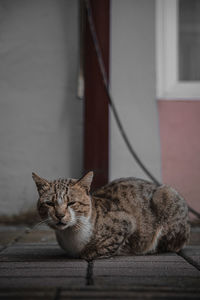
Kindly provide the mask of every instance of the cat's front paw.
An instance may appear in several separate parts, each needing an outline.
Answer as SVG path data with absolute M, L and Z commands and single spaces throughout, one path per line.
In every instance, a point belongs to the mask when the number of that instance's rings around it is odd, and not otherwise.
M 81 253 L 80 258 L 83 259 L 84 259 L 89 262 L 90 261 L 94 260 L 94 259 L 98 258 L 99 254 L 98 256 L 97 252 L 93 251 L 85 251 Z
M 107 254 L 102 254 L 92 253 L 89 253 L 81 255 L 80 259 L 81 258 L 84 259 L 89 262 L 90 261 L 94 260 L 95 259 L 104 259 L 109 258 L 114 256 L 115 255 Z
M 98 258 L 94 255 L 84 254 L 80 256 L 80 258 L 85 260 L 89 262 L 96 258 Z

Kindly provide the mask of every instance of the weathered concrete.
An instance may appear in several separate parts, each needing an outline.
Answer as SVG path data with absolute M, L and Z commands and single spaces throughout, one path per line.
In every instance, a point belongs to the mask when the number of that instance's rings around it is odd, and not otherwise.
M 25 210 L 32 206 L 35 207 L 38 195 L 31 177 L 32 171 L 50 179 L 54 179 L 58 177 L 80 177 L 82 169 L 82 152 L 83 102 L 77 99 L 78 52 L 78 0 L 72 0 L 11 0 L 7 1 L 1 0 L 0 5 L 0 58 L 1 62 L 0 75 L 0 136 L 1 144 L 0 163 L 1 167 L 0 184 L 1 209 L 0 214 L 11 215 Z

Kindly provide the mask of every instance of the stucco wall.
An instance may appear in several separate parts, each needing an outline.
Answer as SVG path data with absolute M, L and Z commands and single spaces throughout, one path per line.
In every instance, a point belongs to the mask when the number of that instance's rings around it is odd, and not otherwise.
M 136 151 L 146 165 L 154 174 L 160 180 L 160 152 L 159 141 L 158 118 L 155 89 L 156 85 L 155 56 L 155 0 L 128 0 L 124 1 L 118 0 L 111 0 L 111 87 L 114 100 L 125 129 Z M 111 140 L 110 149 L 110 179 L 125 176 L 136 176 L 146 178 L 146 177 L 133 160 L 124 143 L 120 135 L 115 122 L 111 113 L 111 123 L 110 136 Z
M 59 177 L 75 177 L 80 175 L 82 167 L 82 102 L 76 99 L 78 56 L 78 0 L 0 0 L 0 60 L 1 64 L 0 71 L 0 141 L 1 145 L 0 158 L 0 199 L 1 203 L 0 214 L 12 214 L 28 208 L 36 201 L 37 195 L 31 176 L 32 171 L 38 172 L 42 176 L 49 178 Z
M 83 124 L 82 115 L 83 102 L 76 100 L 78 59 L 78 0 L 0 0 L 0 59 L 1 63 L 0 74 L 0 139 L 1 143 L 0 162 L 0 191 L 1 207 L 0 214 L 12 214 L 28 208 L 36 202 L 37 194 L 30 173 L 34 171 L 47 178 L 64 177 L 76 177 L 80 175 L 82 170 L 82 129 Z M 134 147 L 148 168 L 160 179 L 160 158 L 158 124 L 155 91 L 155 5 L 154 0 L 125 0 L 111 0 L 111 39 L 110 68 L 112 93 L 119 113 L 128 135 Z M 133 176 L 146 177 L 133 160 L 124 144 L 111 113 L 110 132 L 110 179 L 125 176 Z
M 185 100 L 183 101 L 177 100 L 169 101 L 158 101 L 160 124 L 160 130 L 162 154 L 162 173 L 164 182 L 175 187 L 185 198 L 188 203 L 195 209 L 200 210 L 200 203 L 199 199 L 200 189 L 199 181 L 200 175 L 200 143 L 199 139 L 200 127 L 199 117 L 200 113 L 200 101 Z

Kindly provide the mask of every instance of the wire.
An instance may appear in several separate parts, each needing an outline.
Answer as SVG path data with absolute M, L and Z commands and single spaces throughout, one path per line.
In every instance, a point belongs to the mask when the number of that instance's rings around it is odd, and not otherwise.
M 94 24 L 91 6 L 90 4 L 90 0 L 85 0 L 85 4 L 87 13 L 88 21 L 91 34 L 97 57 L 98 63 L 100 70 L 108 99 L 109 104 L 114 116 L 116 122 L 123 139 L 125 143 L 131 154 L 137 163 L 144 172 L 153 182 L 159 186 L 161 184 L 147 168 L 139 157 L 138 155 L 133 148 L 125 131 L 116 108 L 110 92 L 109 84 L 102 55 Z M 200 213 L 199 213 L 188 205 L 189 211 L 195 215 L 199 218 L 200 218 Z

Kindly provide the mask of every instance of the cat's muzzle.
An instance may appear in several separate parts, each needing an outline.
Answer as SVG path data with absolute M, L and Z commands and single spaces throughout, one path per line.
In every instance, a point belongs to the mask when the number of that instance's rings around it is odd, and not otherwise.
M 62 230 L 68 227 L 68 224 L 64 223 L 61 221 L 60 221 L 55 224 L 56 228 L 57 229 Z

